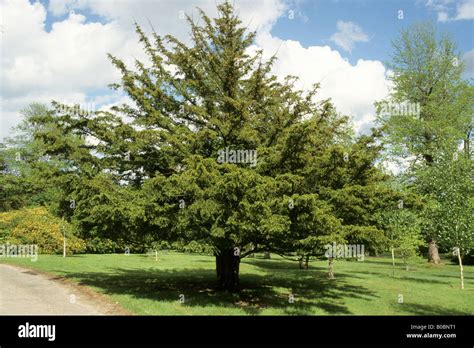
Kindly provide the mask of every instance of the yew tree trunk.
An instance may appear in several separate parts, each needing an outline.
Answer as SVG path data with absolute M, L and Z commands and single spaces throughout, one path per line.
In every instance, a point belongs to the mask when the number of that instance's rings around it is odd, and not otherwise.
M 235 254 L 234 249 L 227 249 L 219 252 L 216 256 L 216 270 L 218 283 L 218 287 L 223 290 L 229 291 L 233 292 L 238 290 L 239 282 L 239 274 L 240 256 Z
M 432 239 L 429 243 L 428 254 L 428 261 L 433 263 L 436 264 L 440 264 L 441 261 L 439 256 L 438 247 L 436 244 L 437 243 L 433 240 Z

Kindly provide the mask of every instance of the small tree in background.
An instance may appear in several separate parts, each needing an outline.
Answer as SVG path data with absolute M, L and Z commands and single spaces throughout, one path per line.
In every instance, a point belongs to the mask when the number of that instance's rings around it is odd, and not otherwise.
M 405 269 L 409 271 L 409 261 L 418 254 L 419 247 L 424 244 L 421 232 L 420 221 L 419 217 L 416 214 L 405 208 L 400 208 L 384 213 L 383 218 L 385 222 L 386 234 L 392 258 L 393 276 L 395 273 L 395 256 L 401 257 L 404 261 Z

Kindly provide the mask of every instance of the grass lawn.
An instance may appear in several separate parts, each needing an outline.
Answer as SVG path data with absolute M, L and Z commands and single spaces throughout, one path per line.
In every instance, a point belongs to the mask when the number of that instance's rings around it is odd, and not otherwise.
M 331 281 L 326 278 L 326 262 L 320 261 L 311 262 L 309 270 L 299 270 L 297 263 L 288 261 L 273 255 L 271 261 L 260 258 L 246 258 L 242 261 L 240 275 L 242 291 L 238 294 L 221 293 L 214 290 L 215 283 L 214 258 L 208 256 L 171 253 L 159 255 L 158 261 L 148 255 L 80 255 L 63 258 L 58 255 L 40 255 L 36 263 L 26 259 L 2 258 L 0 262 L 20 265 L 63 276 L 106 295 L 133 313 L 146 315 L 345 315 L 474 315 L 474 266 L 465 266 L 465 290 L 460 290 L 459 267 L 446 261 L 444 265 L 434 266 L 422 260 L 414 264 L 410 271 L 405 271 L 403 265 L 397 264 L 396 275 L 392 277 L 391 259 L 387 258 L 366 258 L 364 262 L 350 261 L 337 261 L 335 265 L 336 279 Z M 294 303 L 289 303 L 289 294 L 294 294 Z M 181 293 L 184 295 L 184 303 L 179 302 Z M 403 295 L 403 303 L 399 303 L 399 295 Z

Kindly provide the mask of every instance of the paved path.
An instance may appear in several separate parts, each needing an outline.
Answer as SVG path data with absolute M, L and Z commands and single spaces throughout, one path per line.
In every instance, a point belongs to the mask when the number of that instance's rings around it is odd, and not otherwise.
M 54 277 L 10 265 L 0 264 L 0 315 L 92 315 L 117 314 L 113 304 L 109 304 L 100 299 L 100 295 L 94 295 L 91 290 L 81 289 L 81 287 L 54 280 Z

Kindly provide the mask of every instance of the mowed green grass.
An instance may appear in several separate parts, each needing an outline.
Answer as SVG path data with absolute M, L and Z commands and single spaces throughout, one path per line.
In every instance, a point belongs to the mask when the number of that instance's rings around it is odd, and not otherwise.
M 62 276 L 105 295 L 131 312 L 141 315 L 470 315 L 474 314 L 474 266 L 465 266 L 465 290 L 460 290 L 459 267 L 446 261 L 441 266 L 435 266 L 421 260 L 413 265 L 410 271 L 405 271 L 402 264 L 397 264 L 395 277 L 392 276 L 391 259 L 386 257 L 366 258 L 364 262 L 350 261 L 335 261 L 336 280 L 327 280 L 327 264 L 323 261 L 311 261 L 309 270 L 299 270 L 297 263 L 272 255 L 272 259 L 246 258 L 242 261 L 240 272 L 241 292 L 235 294 L 215 291 L 215 281 L 214 258 L 210 256 L 194 255 L 170 252 L 166 254 L 160 254 L 157 261 L 152 257 L 145 255 L 80 255 L 64 258 L 58 255 L 40 255 L 36 263 L 26 259 L 1 258 L 0 262 L 20 265 Z M 294 297 L 294 303 L 288 301 L 291 293 Z M 404 303 L 398 303 L 401 294 Z

